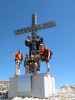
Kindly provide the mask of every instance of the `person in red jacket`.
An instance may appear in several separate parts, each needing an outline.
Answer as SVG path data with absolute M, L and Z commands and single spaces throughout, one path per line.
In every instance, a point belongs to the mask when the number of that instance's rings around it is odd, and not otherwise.
M 44 52 L 46 63 L 48 63 L 52 56 L 52 51 L 50 49 L 46 48 L 45 47 L 45 52 Z
M 48 63 L 52 56 L 52 51 L 46 47 L 45 46 L 44 44 L 40 44 L 39 48 L 39 52 L 41 60 L 46 62 L 47 63 Z

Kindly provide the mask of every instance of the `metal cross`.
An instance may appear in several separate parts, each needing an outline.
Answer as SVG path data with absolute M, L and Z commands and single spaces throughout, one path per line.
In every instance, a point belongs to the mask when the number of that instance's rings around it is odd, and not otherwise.
M 28 33 L 29 32 L 34 33 L 38 30 L 49 28 L 56 26 L 56 23 L 53 21 L 49 21 L 45 23 L 41 24 L 37 24 L 37 15 L 33 14 L 32 17 L 32 25 L 33 26 L 24 28 L 18 29 L 16 31 L 16 35 L 19 35 L 24 33 Z

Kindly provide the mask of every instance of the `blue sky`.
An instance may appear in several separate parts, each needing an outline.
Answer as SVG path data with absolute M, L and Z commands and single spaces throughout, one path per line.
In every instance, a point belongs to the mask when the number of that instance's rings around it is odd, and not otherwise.
M 49 20 L 53 20 L 57 23 L 56 27 L 49 29 L 38 31 L 38 34 L 44 38 L 45 42 L 49 48 L 51 48 L 53 52 L 53 56 L 50 62 L 51 68 L 51 74 L 53 74 L 56 80 L 56 84 L 57 86 L 61 86 L 65 84 L 75 84 L 75 77 L 74 79 L 75 73 L 75 33 L 75 0 L 0 0 L 0 80 L 9 79 L 9 77 L 14 75 L 15 71 L 15 65 L 14 58 L 14 54 L 17 49 L 21 49 L 24 55 L 27 51 L 27 49 L 24 44 L 24 41 L 26 37 L 26 35 L 24 35 L 16 36 L 14 32 L 15 30 L 15 29 L 23 27 L 30 26 L 31 24 L 31 19 L 32 13 L 37 13 L 38 17 L 38 23 L 43 23 Z M 43 63 L 41 70 L 43 72 L 45 69 L 46 67 Z M 21 66 L 21 72 L 24 73 L 23 63 Z

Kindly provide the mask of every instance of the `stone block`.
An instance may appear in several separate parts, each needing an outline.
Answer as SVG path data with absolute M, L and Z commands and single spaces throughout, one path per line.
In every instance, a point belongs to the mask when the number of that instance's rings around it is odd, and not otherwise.
M 47 98 L 55 94 L 55 82 L 54 77 L 53 77 L 48 74 L 40 74 L 37 76 L 32 76 L 32 83 L 31 81 L 32 85 L 32 96 L 35 97 L 43 98 Z
M 23 97 L 27 96 L 30 97 L 31 95 L 31 77 L 30 76 L 26 76 L 22 75 L 24 76 L 21 75 L 21 76 L 10 78 L 9 86 L 8 93 L 9 98 L 10 97 L 21 96 L 22 97 L 23 95 Z

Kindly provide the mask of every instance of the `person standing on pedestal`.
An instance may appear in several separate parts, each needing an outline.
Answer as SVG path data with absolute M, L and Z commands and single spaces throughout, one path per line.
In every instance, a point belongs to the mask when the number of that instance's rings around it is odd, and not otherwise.
M 18 50 L 15 55 L 15 59 L 16 67 L 16 76 L 19 75 L 20 75 L 20 65 L 23 59 L 23 56 L 21 52 L 20 54 L 20 50 Z

